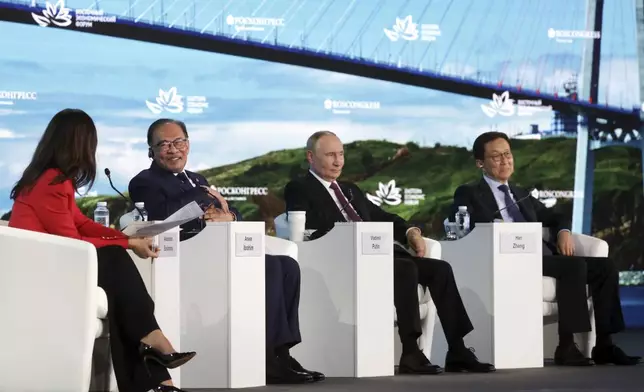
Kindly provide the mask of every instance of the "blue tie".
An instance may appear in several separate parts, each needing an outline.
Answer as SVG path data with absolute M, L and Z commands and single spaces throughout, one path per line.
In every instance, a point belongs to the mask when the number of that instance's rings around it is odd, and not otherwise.
M 520 209 L 516 203 L 512 199 L 508 185 L 503 184 L 498 187 L 504 194 L 504 198 L 505 204 L 507 208 L 508 213 L 514 222 L 526 222 L 526 221 Z

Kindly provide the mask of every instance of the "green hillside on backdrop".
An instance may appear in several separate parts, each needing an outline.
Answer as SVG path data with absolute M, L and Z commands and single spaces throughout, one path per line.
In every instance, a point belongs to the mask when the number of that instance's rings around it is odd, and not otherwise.
M 345 144 L 345 165 L 343 179 L 355 182 L 366 192 L 374 193 L 380 182 L 386 183 L 394 179 L 398 188 L 421 188 L 425 195 L 425 201 L 416 206 L 401 205 L 387 209 L 423 226 L 427 235 L 438 238 L 443 236 L 442 222 L 446 217 L 454 190 L 458 185 L 480 178 L 480 172 L 475 169 L 471 151 L 464 148 L 439 145 L 421 148 L 412 143 L 404 145 L 383 141 L 369 140 Z M 638 268 L 643 268 L 640 241 L 644 232 L 643 218 L 641 156 L 638 150 L 620 147 L 597 150 L 596 159 L 593 222 L 593 233 L 609 242 L 611 252 L 625 270 L 634 265 Z M 284 212 L 283 189 L 288 180 L 306 174 L 305 149 L 275 151 L 237 163 L 201 171 L 211 184 L 218 186 L 253 187 L 269 187 L 269 196 L 252 196 L 245 202 L 232 203 L 243 213 L 246 220 L 266 220 L 268 232 L 272 232 L 272 218 Z M 528 140 L 512 140 L 515 163 L 514 182 L 523 186 L 554 190 L 573 190 L 574 180 L 576 139 L 549 139 L 540 141 Z M 127 211 L 124 201 L 117 196 L 78 198 L 80 209 L 90 217 L 98 200 L 107 200 L 113 221 Z M 572 201 L 560 199 L 555 207 L 568 214 L 572 214 Z

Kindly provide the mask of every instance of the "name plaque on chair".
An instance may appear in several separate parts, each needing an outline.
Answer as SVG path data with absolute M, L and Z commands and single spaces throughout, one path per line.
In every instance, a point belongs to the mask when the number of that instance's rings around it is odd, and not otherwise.
M 389 234 L 385 233 L 362 233 L 362 255 L 388 255 L 392 252 L 393 248 L 393 244 L 389 238 Z
M 158 235 L 159 258 L 164 257 L 176 257 L 178 248 L 179 240 L 179 232 L 165 232 Z
M 263 248 L 262 239 L 262 233 L 236 233 L 235 244 L 235 255 L 238 257 L 252 257 L 261 256 Z
M 500 233 L 500 254 L 535 253 L 536 251 L 536 245 L 540 244 L 535 236 L 535 233 Z

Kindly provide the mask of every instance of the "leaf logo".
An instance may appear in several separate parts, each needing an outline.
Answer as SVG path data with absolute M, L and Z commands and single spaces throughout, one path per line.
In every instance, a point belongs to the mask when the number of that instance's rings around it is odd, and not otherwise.
M 489 105 L 482 104 L 481 107 L 484 113 L 488 116 L 493 118 L 498 114 L 504 116 L 512 116 L 515 112 L 515 108 L 512 101 L 509 96 L 509 92 L 506 91 L 500 95 L 493 94 L 493 99 Z
M 150 111 L 151 111 L 155 114 L 159 114 L 165 110 L 166 111 L 172 113 L 181 113 L 184 109 L 183 97 L 177 94 L 177 87 L 173 87 L 166 91 L 159 89 L 159 95 L 156 99 L 156 103 L 152 102 L 146 100 L 146 104 Z
M 49 2 L 46 2 L 46 8 L 41 15 L 33 13 L 30 14 L 40 27 L 46 27 L 52 24 L 61 27 L 66 27 L 72 25 L 72 17 L 70 14 L 70 9 L 65 7 L 65 3 L 64 0 L 60 0 L 53 5 Z
M 412 17 L 413 16 L 409 15 L 403 19 L 396 17 L 396 22 L 391 31 L 385 28 L 384 31 L 385 35 L 393 42 L 397 42 L 399 38 L 410 41 L 417 40 L 419 35 L 418 28 L 418 24 L 412 22 Z
M 378 206 L 382 205 L 383 202 L 389 205 L 399 205 L 402 201 L 402 197 L 400 193 L 401 189 L 396 186 L 395 180 L 391 179 L 386 185 L 380 182 L 379 185 L 379 189 L 375 192 L 375 196 L 368 193 L 366 195 L 369 200 L 373 203 Z

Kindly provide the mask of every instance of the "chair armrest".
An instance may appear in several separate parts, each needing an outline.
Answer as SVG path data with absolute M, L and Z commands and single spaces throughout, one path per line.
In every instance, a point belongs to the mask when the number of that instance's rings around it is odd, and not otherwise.
M 288 256 L 296 260 L 298 259 L 298 247 L 296 243 L 288 240 L 271 236 L 265 236 L 265 253 L 273 255 L 281 255 Z
M 5 376 L 2 381 L 3 387 L 9 390 L 21 390 L 28 384 L 32 390 L 88 390 L 92 360 L 92 355 L 97 325 L 97 286 L 98 270 L 96 249 L 88 242 L 63 237 L 0 226 L 0 248 L 2 252 L 0 267 L 0 307 L 3 321 L 0 325 L 0 363 L 5 364 Z M 61 375 L 53 380 L 43 374 L 24 372 L 20 369 L 47 369 L 47 374 Z
M 572 236 L 575 248 L 575 254 L 580 256 L 593 257 L 608 257 L 609 251 L 609 247 L 607 242 L 601 239 L 587 235 L 575 233 L 573 233 Z

